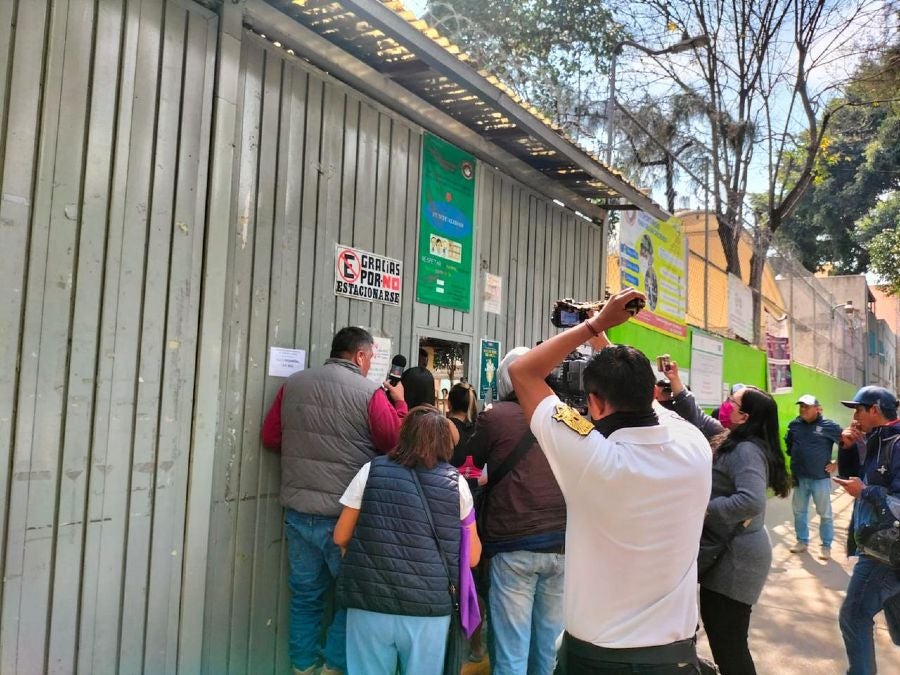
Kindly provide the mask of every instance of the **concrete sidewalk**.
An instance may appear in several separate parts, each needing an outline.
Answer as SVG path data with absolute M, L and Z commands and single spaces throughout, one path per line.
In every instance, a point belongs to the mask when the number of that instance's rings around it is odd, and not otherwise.
M 833 559 L 827 562 L 819 560 L 818 518 L 810 503 L 810 550 L 804 554 L 793 554 L 788 550 L 795 542 L 791 500 L 774 498 L 768 502 L 767 523 L 773 545 L 773 564 L 762 596 L 753 611 L 750 628 L 750 648 L 760 675 L 836 675 L 846 672 L 847 663 L 837 619 L 838 611 L 843 600 L 855 560 L 846 558 L 845 544 L 853 500 L 839 487 L 831 493 L 836 534 L 832 549 Z M 882 614 L 876 617 L 876 655 L 879 671 L 885 675 L 900 674 L 900 649 L 891 642 Z M 708 656 L 708 648 L 703 635 L 700 651 Z
M 833 559 L 827 562 L 819 560 L 818 519 L 811 504 L 810 532 L 811 545 L 808 553 L 800 555 L 790 553 L 789 548 L 795 543 L 791 499 L 770 499 L 767 511 L 767 524 L 773 544 L 773 564 L 764 592 L 751 617 L 750 645 L 759 675 L 839 675 L 846 672 L 847 664 L 837 619 L 855 559 L 847 559 L 845 552 L 846 535 L 853 501 L 840 487 L 833 491 L 832 498 L 836 537 L 832 551 Z M 876 618 L 876 653 L 879 672 L 884 675 L 900 675 L 900 648 L 892 645 L 882 614 Z M 487 675 L 491 671 L 486 661 L 479 664 L 468 664 L 463 671 L 463 675 Z M 701 629 L 699 652 L 706 656 L 711 656 Z

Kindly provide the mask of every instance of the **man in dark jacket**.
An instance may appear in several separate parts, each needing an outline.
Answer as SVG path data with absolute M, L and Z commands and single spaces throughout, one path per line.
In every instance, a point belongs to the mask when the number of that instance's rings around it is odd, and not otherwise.
M 323 651 L 318 643 L 327 590 L 338 575 L 341 558 L 340 549 L 333 543 L 333 531 L 341 510 L 339 499 L 360 468 L 379 453 L 384 453 L 396 446 L 401 420 L 407 412 L 402 385 L 378 384 L 367 379 L 375 341 L 363 328 L 348 327 L 340 330 L 333 339 L 330 357 L 323 366 L 298 372 L 291 376 L 280 389 L 264 421 L 261 435 L 264 446 L 281 452 L 281 502 L 286 507 L 285 521 L 290 571 L 290 654 L 295 675 L 341 673 L 346 669 L 345 636 L 346 611 L 338 609 L 329 628 Z
M 810 498 L 814 503 L 820 522 L 819 530 L 821 541 L 820 559 L 826 560 L 830 559 L 834 530 L 831 502 L 831 487 L 830 472 L 836 467 L 831 458 L 834 444 L 840 441 L 842 429 L 836 422 L 823 418 L 821 405 L 814 396 L 807 394 L 798 398 L 799 415 L 789 423 L 785 441 L 795 485 L 792 496 L 792 503 L 797 543 L 789 550 L 793 553 L 805 553 L 809 543 L 808 513 Z
M 529 350 L 524 346 L 510 351 L 501 361 L 497 375 L 499 401 L 480 415 L 466 451 L 478 466 L 486 461 L 489 482 L 527 435 L 531 441 L 515 464 L 496 484 L 492 483 L 479 522 L 484 555 L 491 556 L 489 602 L 490 618 L 489 651 L 493 675 L 551 675 L 556 661 L 556 643 L 563 631 L 564 548 L 566 528 L 566 503 L 546 457 L 531 434 L 527 420 L 516 398 L 508 372 L 510 364 Z
M 858 472 L 847 470 L 851 477 L 833 479 L 856 499 L 848 540 L 848 555 L 858 554 L 852 534 L 861 501 L 873 501 L 885 495 L 900 496 L 900 426 L 897 396 L 882 387 L 867 386 L 860 389 L 852 401 L 841 401 L 844 405 L 854 409 L 854 426 L 843 433 L 839 457 L 843 466 L 858 464 Z M 849 675 L 867 675 L 876 673 L 876 665 L 873 632 L 875 615 L 883 609 L 893 641 L 900 645 L 900 581 L 897 570 L 868 555 L 859 554 L 838 618 L 849 662 Z M 866 456 L 860 466 L 856 443 L 861 434 L 865 434 Z

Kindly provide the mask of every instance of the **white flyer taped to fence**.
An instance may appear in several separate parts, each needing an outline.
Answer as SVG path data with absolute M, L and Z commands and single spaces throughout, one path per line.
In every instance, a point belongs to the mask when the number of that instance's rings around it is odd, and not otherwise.
M 270 349 L 268 375 L 272 377 L 288 377 L 296 372 L 303 370 L 305 367 L 306 351 L 301 349 L 292 349 L 271 346 Z

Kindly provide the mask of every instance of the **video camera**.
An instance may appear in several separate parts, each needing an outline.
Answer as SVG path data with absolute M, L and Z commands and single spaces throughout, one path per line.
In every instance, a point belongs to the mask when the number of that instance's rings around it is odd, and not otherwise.
M 548 376 L 547 383 L 562 402 L 578 410 L 584 415 L 587 411 L 587 397 L 584 389 L 583 374 L 590 358 L 577 350 L 567 356 Z M 589 302 L 577 302 L 570 298 L 555 300 L 551 313 L 551 323 L 558 328 L 569 328 L 577 325 L 588 319 L 591 312 L 601 311 L 611 295 L 607 291 L 604 300 Z M 625 306 L 635 315 L 646 306 L 643 300 L 636 298 Z
M 598 312 L 604 307 L 609 298 L 608 291 L 604 300 L 589 302 L 577 302 L 570 298 L 566 298 L 555 301 L 551 313 L 551 323 L 558 328 L 569 328 L 577 325 L 588 319 L 591 312 Z M 625 306 L 635 315 L 644 308 L 646 302 L 636 297 Z
M 589 358 L 578 351 L 573 351 L 560 364 L 553 369 L 547 379 L 547 383 L 562 402 L 574 408 L 583 414 L 587 414 L 587 397 L 584 389 L 583 378 L 583 373 L 589 362 Z

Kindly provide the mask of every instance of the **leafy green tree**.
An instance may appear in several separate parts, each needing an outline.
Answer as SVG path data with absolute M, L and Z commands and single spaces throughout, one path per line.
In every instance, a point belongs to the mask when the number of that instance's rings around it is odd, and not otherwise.
M 864 273 L 869 267 L 869 253 L 855 225 L 860 215 L 880 207 L 879 198 L 886 193 L 900 189 L 900 60 L 900 48 L 893 47 L 877 57 L 862 62 L 844 96 L 832 102 L 831 107 L 836 110 L 814 170 L 812 184 L 795 211 L 783 225 L 782 236 L 795 243 L 804 265 L 812 271 L 827 269 L 846 274 Z
M 900 192 L 893 192 L 890 196 L 878 202 L 866 215 L 859 219 L 853 234 L 855 239 L 870 257 L 870 269 L 883 278 L 887 285 L 891 294 L 900 294 Z
M 847 27 L 882 19 L 883 3 L 865 0 L 850 0 L 841 3 L 812 0 L 761 0 L 757 2 L 726 3 L 719 0 L 644 0 L 639 3 L 619 1 L 619 15 L 644 45 L 658 44 L 660 31 L 673 28 L 709 38 L 708 46 L 680 56 L 650 60 L 642 56 L 629 87 L 623 87 L 623 100 L 633 91 L 643 98 L 646 87 L 635 86 L 640 82 L 652 83 L 651 96 L 663 105 L 675 95 L 697 98 L 699 114 L 688 116 L 680 127 L 707 150 L 711 177 L 710 186 L 728 271 L 740 276 L 739 241 L 748 228 L 752 231 L 761 255 L 751 262 L 751 285 L 758 288 L 764 256 L 775 233 L 797 207 L 810 184 L 834 111 L 827 105 L 843 82 L 836 82 L 832 73 L 823 85 L 822 71 L 833 68 L 835 58 L 850 58 L 858 48 L 855 32 Z M 758 182 L 762 176 L 767 187 L 750 215 L 745 213 L 751 181 Z
M 592 0 L 430 0 L 423 18 L 439 32 L 466 51 L 476 64 L 486 69 L 510 87 L 521 97 L 574 137 L 594 139 L 601 127 L 606 96 L 606 80 L 601 76 L 608 71 L 608 60 L 615 44 L 622 36 L 621 28 L 605 4 Z

